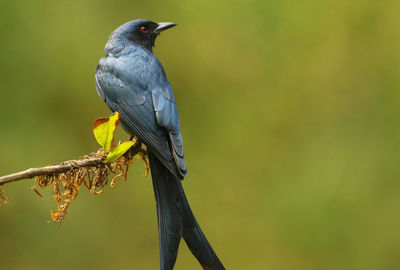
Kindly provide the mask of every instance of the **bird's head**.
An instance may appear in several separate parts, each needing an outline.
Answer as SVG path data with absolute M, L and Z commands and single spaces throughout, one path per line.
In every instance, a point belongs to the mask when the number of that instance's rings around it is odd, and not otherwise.
M 152 47 L 154 46 L 156 37 L 163 31 L 172 27 L 176 26 L 176 24 L 171 22 L 167 22 L 157 23 L 149 20 L 137 19 L 126 23 L 118 27 L 111 35 L 109 41 L 110 45 L 117 45 L 114 43 L 121 43 L 132 42 L 149 50 L 152 51 Z

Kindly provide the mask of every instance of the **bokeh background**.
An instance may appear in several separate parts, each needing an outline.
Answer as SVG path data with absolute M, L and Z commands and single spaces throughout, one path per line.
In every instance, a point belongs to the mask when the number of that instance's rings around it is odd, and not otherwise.
M 164 65 L 177 99 L 189 170 L 184 186 L 198 220 L 227 269 L 380 269 L 398 269 L 400 262 L 400 91 L 400 1 L 333 0 L 329 1 L 260 0 L 238 1 L 76 1 L 22 1 L 0 0 L 0 148 L 0 175 L 75 158 L 98 149 L 91 130 L 93 119 L 110 115 L 107 107 L 97 96 L 94 85 L 94 72 L 109 34 L 122 23 L 137 18 L 177 22 L 179 26 L 164 33 L 158 39 L 155 53 Z M 70 207 L 69 214 L 61 225 L 47 222 L 55 205 L 50 192 L 42 199 L 28 189 L 34 183 L 29 179 L 4 186 L 11 201 L 0 209 L 0 269 L 158 269 L 158 240 L 155 205 L 150 177 L 144 178 L 144 165 L 138 161 L 130 172 L 128 182 L 119 181 L 114 190 L 108 188 L 103 195 L 93 196 L 84 189 Z M 175 269 L 201 269 L 183 241 Z M 121 138 L 128 138 L 120 131 Z

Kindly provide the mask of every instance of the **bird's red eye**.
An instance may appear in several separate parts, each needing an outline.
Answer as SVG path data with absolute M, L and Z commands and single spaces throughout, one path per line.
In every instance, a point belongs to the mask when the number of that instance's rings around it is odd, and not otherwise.
M 141 32 L 146 33 L 148 32 L 148 29 L 144 26 L 143 26 L 140 28 Z

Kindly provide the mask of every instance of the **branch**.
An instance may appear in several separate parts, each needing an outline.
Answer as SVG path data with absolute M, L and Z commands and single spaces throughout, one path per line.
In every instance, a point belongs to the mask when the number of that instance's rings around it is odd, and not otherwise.
M 135 156 L 141 158 L 144 162 L 146 166 L 146 177 L 150 170 L 147 158 L 147 154 L 146 150 L 142 148 L 142 144 L 139 140 L 131 138 L 129 141 L 123 142 L 114 147 L 114 132 L 117 126 L 120 115 L 116 112 L 108 118 L 101 118 L 96 120 L 93 127 L 93 132 L 96 140 L 103 147 L 96 152 L 89 155 L 85 155 L 82 159 L 65 161 L 57 165 L 50 165 L 38 168 L 32 168 L 12 174 L 0 177 L 0 204 L 9 202 L 2 185 L 24 179 L 36 177 L 35 184 L 31 189 L 40 196 L 42 196 L 40 192 L 36 189 L 36 183 L 41 189 L 51 185 L 53 186 L 53 197 L 57 203 L 57 212 L 50 211 L 53 221 L 61 222 L 65 216 L 68 208 L 72 200 L 76 198 L 81 186 L 85 187 L 93 194 L 99 194 L 104 192 L 104 188 L 108 182 L 108 177 L 110 174 L 114 175 L 110 183 L 110 187 L 114 188 L 116 179 L 122 177 L 127 181 L 127 174 L 129 167 L 133 162 Z
M 37 168 L 31 168 L 23 171 L 8 175 L 2 176 L 0 178 L 0 185 L 20 180 L 25 179 L 31 178 L 44 175 L 51 175 L 65 172 L 76 168 L 93 167 L 97 167 L 102 161 L 102 157 L 90 157 L 90 158 L 79 160 L 72 160 L 63 162 L 57 165 L 51 165 L 43 167 Z
M 122 177 L 127 181 L 127 174 L 129 166 L 131 165 L 135 156 L 140 157 L 146 164 L 146 176 L 149 171 L 149 166 L 146 158 L 147 154 L 146 150 L 142 148 L 141 142 L 138 142 L 122 155 L 112 161 L 107 161 L 107 155 L 113 151 L 104 153 L 102 149 L 89 155 L 85 155 L 83 159 L 65 161 L 57 165 L 50 165 L 38 168 L 32 168 L 12 174 L 0 177 L 0 205 L 8 202 L 8 198 L 4 192 L 3 185 L 12 182 L 35 177 L 36 184 L 30 188 L 37 194 L 42 197 L 41 193 L 35 188 L 37 183 L 39 187 L 44 188 L 50 185 L 53 186 L 53 197 L 57 203 L 57 208 L 56 212 L 51 211 L 51 216 L 53 221 L 60 222 L 64 219 L 70 204 L 77 196 L 81 186 L 85 187 L 93 194 L 98 194 L 103 193 L 105 185 L 108 183 L 108 175 L 114 174 L 109 186 L 113 189 L 117 178 Z

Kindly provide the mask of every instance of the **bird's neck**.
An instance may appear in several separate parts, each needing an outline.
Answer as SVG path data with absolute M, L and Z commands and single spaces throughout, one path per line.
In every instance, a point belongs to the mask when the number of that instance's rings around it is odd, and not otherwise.
M 112 55 L 113 56 L 117 57 L 122 55 L 131 53 L 138 50 L 144 50 L 144 51 L 152 53 L 152 46 L 144 46 L 141 44 L 137 44 L 132 42 L 131 40 L 123 38 L 113 39 L 115 38 L 110 38 L 105 47 L 104 52 L 106 56 Z

